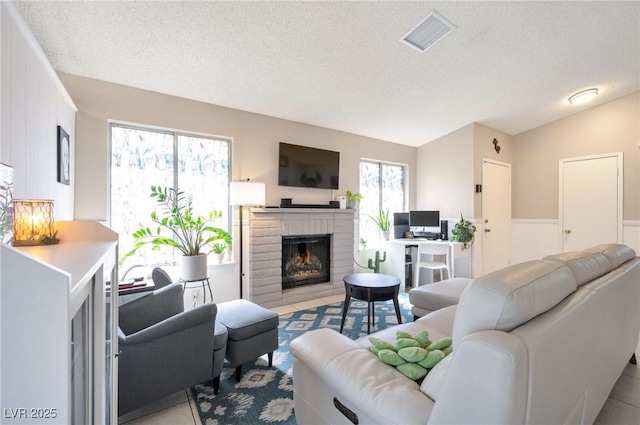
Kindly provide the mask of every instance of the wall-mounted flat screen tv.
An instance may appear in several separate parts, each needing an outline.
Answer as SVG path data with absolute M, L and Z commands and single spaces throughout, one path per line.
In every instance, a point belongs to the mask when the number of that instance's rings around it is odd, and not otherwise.
M 284 143 L 279 143 L 279 170 L 278 181 L 280 186 L 286 186 L 337 190 L 339 181 L 339 171 L 340 153 L 338 152 Z

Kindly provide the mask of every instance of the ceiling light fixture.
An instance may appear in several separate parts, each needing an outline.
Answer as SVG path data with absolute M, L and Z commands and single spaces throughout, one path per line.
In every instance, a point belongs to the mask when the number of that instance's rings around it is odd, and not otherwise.
M 598 89 L 592 88 L 577 93 L 568 98 L 571 104 L 582 104 L 590 101 L 594 99 L 598 94 Z

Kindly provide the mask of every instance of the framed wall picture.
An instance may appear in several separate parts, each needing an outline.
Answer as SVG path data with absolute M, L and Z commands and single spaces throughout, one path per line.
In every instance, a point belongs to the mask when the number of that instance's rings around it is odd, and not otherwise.
M 70 183 L 70 141 L 68 133 L 60 126 L 57 126 L 57 181 L 68 186 Z
M 13 168 L 0 162 L 0 242 L 8 244 L 12 241 L 13 227 Z

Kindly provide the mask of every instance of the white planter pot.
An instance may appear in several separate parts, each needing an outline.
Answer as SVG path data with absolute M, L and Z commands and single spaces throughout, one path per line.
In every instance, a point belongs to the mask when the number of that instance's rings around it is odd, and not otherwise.
M 207 255 L 203 254 L 201 254 L 194 256 L 182 256 L 182 277 L 185 281 L 189 281 L 202 279 L 207 277 Z
M 390 231 L 382 231 L 382 237 L 384 241 L 388 241 L 390 236 Z
M 226 253 L 212 253 L 210 254 L 211 256 L 214 264 L 221 264 L 223 261 L 225 254 Z

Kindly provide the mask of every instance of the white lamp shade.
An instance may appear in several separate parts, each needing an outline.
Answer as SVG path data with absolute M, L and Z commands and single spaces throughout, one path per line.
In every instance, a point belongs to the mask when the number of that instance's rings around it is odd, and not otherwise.
M 260 182 L 240 181 L 230 183 L 230 201 L 231 205 L 240 206 L 250 206 L 265 205 L 266 199 L 265 183 Z

